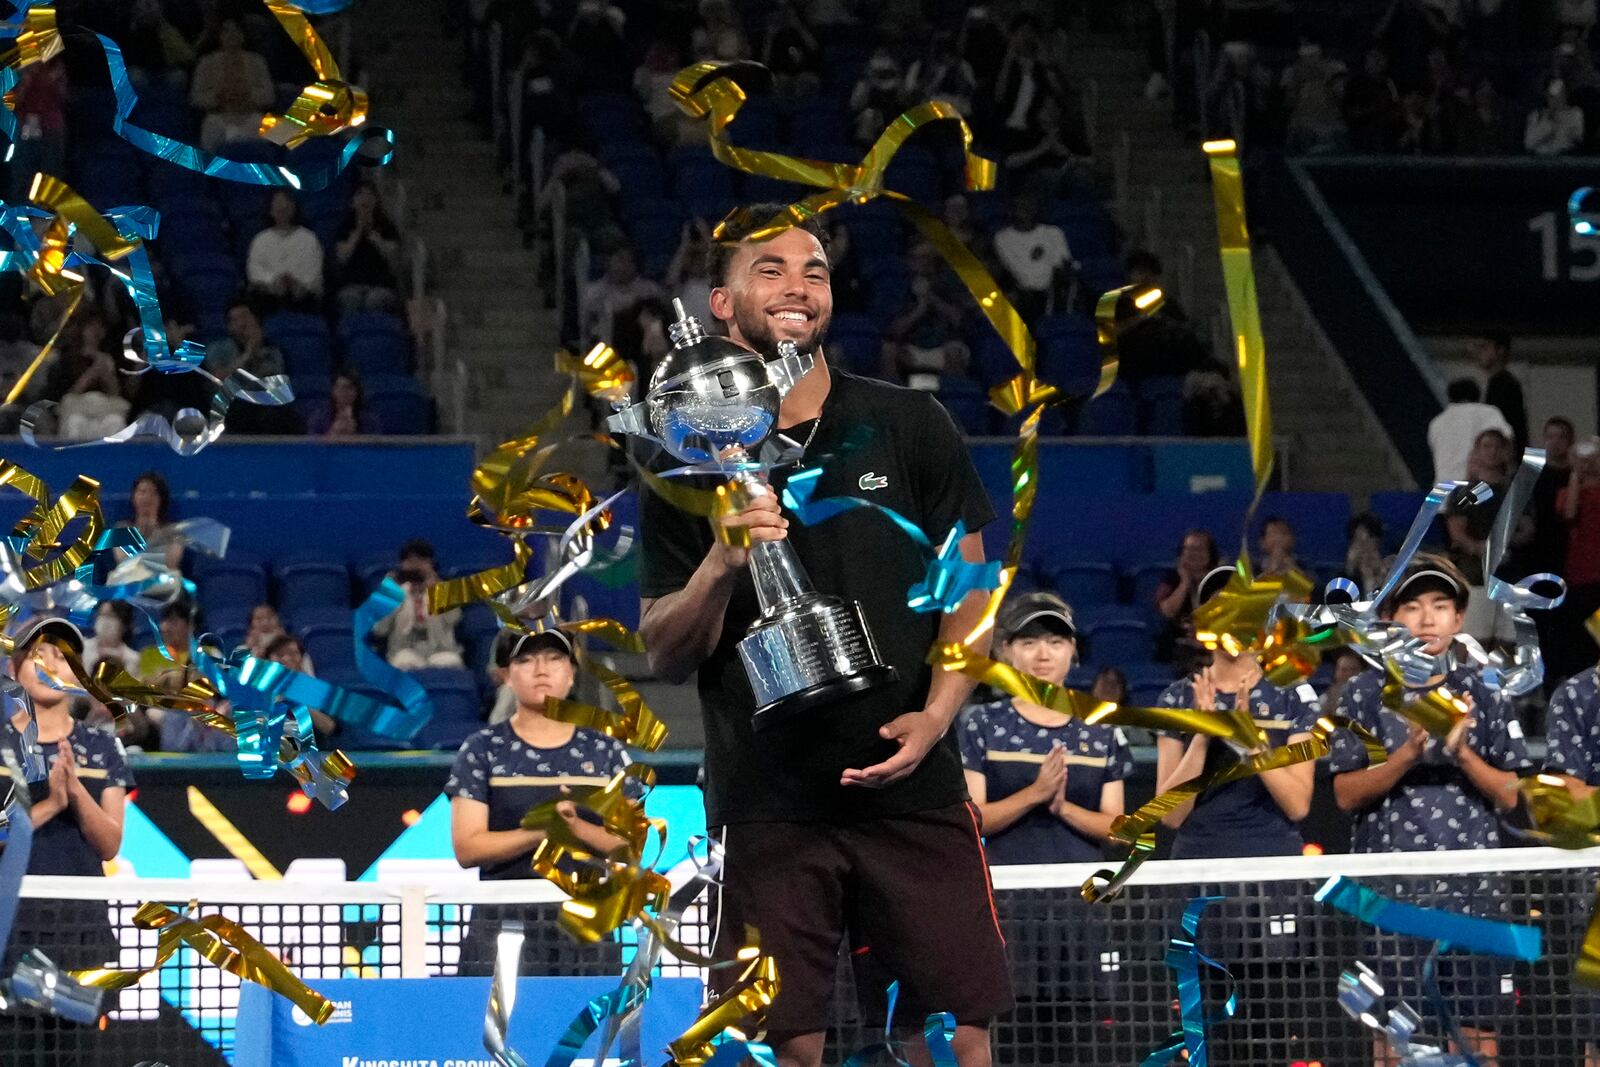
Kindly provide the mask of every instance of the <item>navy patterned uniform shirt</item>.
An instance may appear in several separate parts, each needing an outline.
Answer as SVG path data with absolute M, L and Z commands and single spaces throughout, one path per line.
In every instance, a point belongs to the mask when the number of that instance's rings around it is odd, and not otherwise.
M 509 720 L 470 735 L 460 748 L 444 790 L 446 796 L 469 798 L 489 805 L 489 831 L 515 830 L 529 809 L 560 797 L 562 785 L 576 791 L 606 784 L 630 763 L 622 743 L 596 731 L 577 727 L 566 745 L 548 749 L 535 747 L 519 739 Z M 480 877 L 487 880 L 531 877 L 529 857 L 525 855 L 482 868 Z
M 1201 793 L 1175 836 L 1170 858 L 1213 858 L 1301 854 L 1304 844 L 1295 823 L 1287 817 L 1258 774 Z M 1248 693 L 1252 718 L 1274 749 L 1287 743 L 1290 736 L 1309 732 L 1318 717 L 1318 709 L 1296 693 L 1261 679 Z M 1239 762 L 1240 754 L 1223 740 L 1212 737 L 1208 743 L 1204 774 L 1209 774 Z M 1194 680 L 1182 679 L 1167 687 L 1157 701 L 1157 707 L 1194 708 Z M 1232 711 L 1238 694 L 1215 693 L 1213 710 Z M 1162 733 L 1187 745 L 1193 734 Z
M 1492 804 L 1442 750 L 1443 740 L 1431 738 L 1425 753 L 1386 797 L 1356 815 L 1351 851 L 1368 853 L 1493 848 L 1501 844 L 1500 819 Z M 1474 722 L 1466 741 L 1491 767 L 1525 774 L 1532 766 L 1521 727 L 1507 697 L 1486 687 L 1476 669 L 1462 664 L 1451 670 L 1440 684 L 1459 695 L 1471 695 Z M 1391 753 L 1405 743 L 1411 727 L 1405 718 L 1382 705 L 1383 673 L 1372 668 L 1350 681 L 1341 698 L 1338 713 L 1368 728 Z M 1329 766 L 1334 774 L 1363 769 L 1368 763 L 1363 743 L 1343 729 L 1332 736 Z
M 27 874 L 38 875 L 101 876 L 104 872 L 101 859 L 88 842 L 71 810 L 67 809 L 35 830 Z M 112 787 L 133 788 L 134 780 L 126 762 L 121 744 L 115 737 L 90 728 L 76 721 L 69 736 L 78 778 L 97 805 L 105 790 Z M 8 716 L 0 719 L 0 742 L 9 746 L 20 762 L 24 751 L 22 735 Z M 48 780 L 30 783 L 30 795 L 36 804 L 50 794 Z M 47 743 L 41 747 L 47 766 L 52 768 L 60 757 L 57 743 Z
M 1053 746 L 1059 743 L 1065 750 L 1067 769 L 1066 800 L 1092 811 L 1100 811 L 1103 784 L 1130 778 L 1133 768 L 1131 752 L 1120 728 L 1087 725 L 1074 718 L 1059 727 L 1044 727 L 1023 717 L 1009 699 L 968 707 L 962 713 L 957 733 L 964 770 L 979 772 L 985 777 L 988 803 L 1013 795 L 1033 783 Z M 1101 859 L 1101 841 L 1085 835 L 1049 811 L 1048 804 L 1041 804 L 998 833 L 984 835 L 990 864 L 1018 864 L 1080 862 Z
M 1600 666 L 1580 673 L 1562 683 L 1550 700 L 1547 713 L 1547 752 L 1543 769 L 1548 772 L 1571 775 L 1588 785 L 1600 785 Z

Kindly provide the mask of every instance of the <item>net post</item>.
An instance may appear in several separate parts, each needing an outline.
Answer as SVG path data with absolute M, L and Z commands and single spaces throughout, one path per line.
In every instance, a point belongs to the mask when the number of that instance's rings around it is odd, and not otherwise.
M 400 954 L 401 978 L 423 978 L 428 976 L 425 959 L 427 904 L 428 887 L 424 885 L 405 885 L 400 887 Z

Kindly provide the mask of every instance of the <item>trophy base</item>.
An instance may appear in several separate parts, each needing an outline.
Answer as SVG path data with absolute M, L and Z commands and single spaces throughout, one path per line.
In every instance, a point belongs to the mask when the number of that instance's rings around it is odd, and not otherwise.
M 836 701 L 846 696 L 898 681 L 898 672 L 892 667 L 879 663 L 854 674 L 838 678 L 791 694 L 756 709 L 752 719 L 752 731 L 759 733 L 814 708 Z

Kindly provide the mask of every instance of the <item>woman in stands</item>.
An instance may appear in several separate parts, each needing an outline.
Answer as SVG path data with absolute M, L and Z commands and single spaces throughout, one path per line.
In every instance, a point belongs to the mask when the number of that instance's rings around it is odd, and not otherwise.
M 1385 674 L 1371 668 L 1349 682 L 1340 703 L 1340 713 L 1371 730 L 1390 752 L 1385 764 L 1370 766 L 1363 744 L 1345 730 L 1334 734 L 1329 762 L 1338 806 L 1354 816 L 1352 853 L 1429 852 L 1500 847 L 1500 816 L 1516 807 L 1516 777 L 1532 768 L 1522 729 L 1508 696 L 1486 687 L 1476 666 L 1465 660 L 1406 696 L 1411 700 L 1442 686 L 1468 703 L 1469 712 L 1445 738 L 1434 737 L 1385 704 Z M 1467 580 L 1447 557 L 1418 554 L 1382 608 L 1383 617 L 1407 628 L 1432 656 L 1448 652 L 1463 629 L 1470 594 Z M 1481 1057 L 1492 1062 L 1498 1053 L 1494 1021 L 1511 1009 L 1502 994 L 1501 973 L 1509 966 L 1490 957 L 1449 955 L 1438 962 L 1440 984 Z M 1499 918 L 1507 912 L 1507 886 L 1494 876 L 1432 876 L 1393 887 L 1414 897 L 1413 903 Z M 1391 964 L 1380 978 L 1393 995 L 1420 1008 L 1426 1002 L 1415 984 L 1419 965 L 1409 962 L 1404 969 Z M 1381 1040 L 1373 1052 L 1377 1064 L 1390 1063 Z M 1426 946 L 1407 942 L 1402 950 L 1425 956 Z
M 1161 662 L 1173 662 L 1180 670 L 1186 673 L 1197 652 L 1190 626 L 1190 617 L 1196 603 L 1195 596 L 1200 580 L 1219 563 L 1219 555 L 1214 538 L 1205 529 L 1191 529 L 1183 536 L 1175 566 L 1164 577 L 1155 594 L 1155 608 L 1165 622 L 1157 638 L 1156 659 Z
M 1162 823 L 1177 830 L 1171 858 L 1210 858 L 1300 854 L 1304 846 L 1296 826 L 1309 813 L 1314 777 L 1314 763 L 1306 762 L 1242 779 L 1208 791 L 1170 811 Z M 1315 705 L 1264 680 L 1259 662 L 1250 654 L 1232 655 L 1218 648 L 1209 663 L 1168 687 L 1157 701 L 1160 707 L 1231 711 L 1247 700 L 1253 720 L 1272 747 L 1305 740 L 1319 713 Z M 1232 766 L 1242 756 L 1236 745 L 1206 735 L 1165 734 L 1157 738 L 1157 792 L 1163 792 L 1192 779 Z M 1203 604 L 1223 588 L 1234 569 L 1218 566 L 1201 579 L 1196 589 L 1195 605 Z
M 171 492 L 163 475 L 159 471 L 149 470 L 140 474 L 130 489 L 130 514 L 117 525 L 136 528 L 144 538 L 146 551 L 163 550 L 166 565 L 176 569 L 181 562 L 183 547 L 176 536 L 171 513 Z
M 1130 750 L 1119 728 L 1085 725 L 1081 720 L 1022 700 L 1009 698 L 971 707 L 962 713 L 958 735 L 968 790 L 981 815 L 988 858 L 992 865 L 1098 861 L 1112 821 L 1124 811 L 1124 781 L 1134 769 Z M 1055 685 L 1062 685 L 1076 658 L 1076 632 L 1069 606 L 1051 592 L 1029 592 L 1013 599 L 999 618 L 1002 658 L 1016 668 Z
M 560 800 L 558 811 L 572 832 L 598 854 L 605 855 L 623 843 L 566 798 L 575 790 L 604 786 L 629 763 L 623 744 L 600 733 L 550 718 L 544 714 L 547 698 L 569 698 L 575 682 L 576 662 L 570 637 L 558 629 L 543 629 L 530 633 L 503 632 L 496 644 L 495 663 L 504 670 L 517 707 L 510 719 L 474 733 L 462 744 L 443 792 L 451 798 L 451 837 L 455 855 L 462 868 L 478 868 L 484 880 L 531 878 L 531 856 L 545 838 L 544 831 L 521 829 L 522 816 L 537 805 Z M 493 967 L 495 931 L 504 915 L 492 915 L 496 909 L 480 907 L 462 946 L 461 974 L 490 973 Z M 529 937 L 523 963 L 551 974 L 560 963 L 558 944 Z
M 328 408 L 313 415 L 307 422 L 307 435 L 317 437 L 345 437 L 377 434 L 382 432 L 377 417 L 366 409 L 364 389 L 359 373 L 350 369 L 343 369 L 335 376 L 331 386 Z

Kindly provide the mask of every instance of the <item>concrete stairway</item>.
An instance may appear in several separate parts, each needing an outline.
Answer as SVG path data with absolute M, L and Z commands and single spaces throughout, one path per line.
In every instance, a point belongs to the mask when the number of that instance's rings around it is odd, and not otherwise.
M 1074 51 L 1074 75 L 1098 86 L 1097 150 L 1108 168 L 1119 153 L 1126 160 L 1128 191 L 1117 207 L 1130 244 L 1155 251 L 1165 262 L 1167 282 L 1200 327 L 1209 322 L 1219 355 L 1228 358 L 1231 347 L 1208 169 L 1198 144 L 1172 127 L 1168 102 L 1150 102 L 1143 96 L 1144 62 L 1138 43 L 1108 36 L 1080 39 Z M 1390 441 L 1349 376 L 1346 366 L 1315 322 L 1294 283 L 1275 255 L 1258 247 L 1255 259 L 1275 430 L 1289 490 L 1346 492 L 1359 504 L 1371 491 L 1412 485 Z

